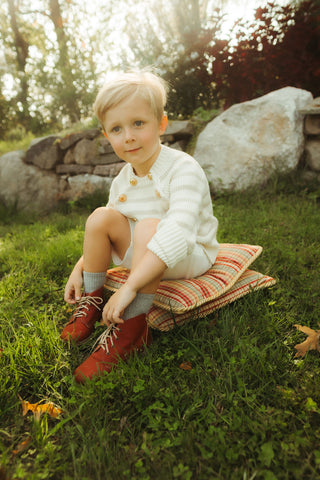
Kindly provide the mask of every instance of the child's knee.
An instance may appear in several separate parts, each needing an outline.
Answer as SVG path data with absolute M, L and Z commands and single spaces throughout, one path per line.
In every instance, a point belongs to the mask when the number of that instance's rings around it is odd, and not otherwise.
M 115 221 L 116 221 L 116 215 L 118 212 L 107 207 L 98 207 L 91 213 L 86 222 L 86 230 L 92 230 L 105 229 Z
M 92 212 L 87 219 L 86 224 L 86 229 L 88 229 L 96 227 L 102 220 L 105 216 L 106 214 L 105 209 L 106 211 L 106 207 L 99 207 Z
M 155 218 L 147 218 L 138 222 L 135 227 L 133 234 L 133 240 L 134 242 L 141 241 L 149 241 L 155 233 L 160 220 Z

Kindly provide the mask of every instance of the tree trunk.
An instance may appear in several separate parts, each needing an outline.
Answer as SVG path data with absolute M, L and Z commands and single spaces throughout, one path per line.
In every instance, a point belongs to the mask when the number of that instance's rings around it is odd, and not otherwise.
M 61 77 L 66 89 L 68 90 L 68 98 L 65 105 L 66 112 L 72 121 L 75 122 L 79 121 L 81 117 L 81 112 L 77 100 L 77 95 L 76 88 L 74 84 L 74 76 L 70 62 L 67 43 L 68 39 L 64 29 L 59 0 L 49 0 L 50 18 L 54 25 L 59 49 L 59 69 L 61 73 Z
M 15 0 L 8 0 L 9 14 L 11 27 L 13 32 L 14 42 L 14 47 L 16 52 L 16 56 L 18 71 L 20 79 L 20 91 L 16 98 L 17 103 L 21 103 L 22 111 L 19 116 L 21 123 L 27 125 L 30 121 L 30 117 L 28 97 L 29 86 L 28 81 L 25 70 L 25 68 L 29 54 L 29 44 L 20 32 L 17 20 Z

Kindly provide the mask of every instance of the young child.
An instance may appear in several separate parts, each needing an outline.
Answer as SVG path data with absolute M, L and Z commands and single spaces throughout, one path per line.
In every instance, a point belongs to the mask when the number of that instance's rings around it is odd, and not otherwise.
M 83 255 L 74 267 L 65 288 L 65 301 L 71 304 L 79 303 L 75 312 L 61 334 L 61 339 L 82 342 L 92 334 L 96 321 L 101 320 L 108 327 L 101 336 L 94 351 L 74 372 L 76 381 L 81 382 L 113 369 L 120 358 L 124 359 L 136 350 L 142 349 L 151 343 L 151 334 L 148 329 L 146 317 L 161 279 L 193 278 L 202 274 L 214 263 L 218 250 L 218 243 L 216 237 L 218 223 L 212 212 L 212 205 L 207 178 L 199 165 L 189 154 L 161 145 L 160 137 L 166 130 L 167 118 L 164 112 L 166 101 L 167 85 L 162 79 L 149 72 L 118 74 L 103 87 L 96 98 L 94 109 L 106 135 L 118 157 L 127 163 L 112 183 L 108 204 L 95 210 L 86 221 Z M 126 283 L 104 304 L 104 287 L 106 272 L 112 259 L 113 264 L 128 268 L 130 273 Z M 81 297 L 82 282 L 84 287 L 84 292 Z

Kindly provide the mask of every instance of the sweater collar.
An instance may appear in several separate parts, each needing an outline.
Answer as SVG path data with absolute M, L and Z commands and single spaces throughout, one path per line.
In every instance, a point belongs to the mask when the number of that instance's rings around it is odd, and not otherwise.
M 159 178 L 166 174 L 167 171 L 172 163 L 172 156 L 168 154 L 169 152 L 167 151 L 171 151 L 173 150 L 168 147 L 163 145 L 161 145 L 161 150 L 156 160 L 152 166 L 150 170 L 150 172 L 154 178 Z
M 167 170 L 172 163 L 172 159 L 167 154 L 167 150 L 171 150 L 167 147 L 161 144 L 161 149 L 159 154 L 157 158 L 147 174 L 142 177 L 137 176 L 134 172 L 134 170 L 131 164 L 128 164 L 129 170 L 130 178 L 135 178 L 141 182 L 143 178 L 144 180 L 150 178 L 150 173 L 153 179 L 160 178 L 163 174 L 165 174 Z

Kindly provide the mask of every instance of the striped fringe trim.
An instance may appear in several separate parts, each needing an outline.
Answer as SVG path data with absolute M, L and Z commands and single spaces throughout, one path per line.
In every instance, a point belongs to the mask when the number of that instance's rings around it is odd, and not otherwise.
M 203 275 L 194 279 L 186 280 L 165 280 L 161 282 L 155 296 L 154 305 L 171 312 L 179 314 L 193 309 L 221 297 L 232 287 L 251 264 L 262 252 L 262 246 L 242 244 L 220 244 L 218 255 L 214 265 Z M 109 270 L 105 287 L 109 290 L 115 291 L 121 287 L 125 282 L 129 273 L 126 269 L 119 267 L 114 269 Z
M 148 324 L 153 328 L 163 331 L 168 331 L 176 326 L 180 326 L 194 319 L 200 318 L 204 317 L 226 305 L 231 303 L 240 298 L 252 292 L 265 288 L 273 286 L 277 281 L 273 278 L 252 270 L 247 270 L 233 286 L 233 287 L 224 294 L 217 298 L 201 305 L 202 306 L 195 306 L 192 312 L 188 311 L 181 314 L 176 314 L 153 305 L 147 317 Z

